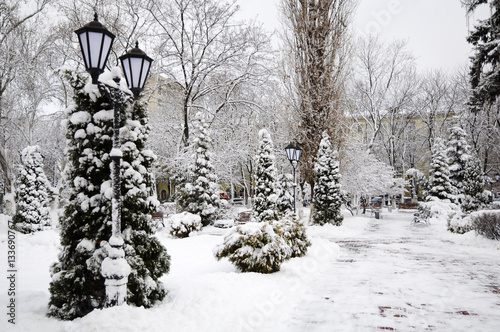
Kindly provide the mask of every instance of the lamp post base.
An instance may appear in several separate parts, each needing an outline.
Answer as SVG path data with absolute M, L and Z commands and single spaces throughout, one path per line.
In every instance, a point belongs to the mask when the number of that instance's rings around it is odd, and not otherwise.
M 128 275 L 130 274 L 131 270 L 130 266 L 126 260 L 123 248 L 123 240 L 124 239 L 112 236 L 108 245 L 107 244 L 109 256 L 104 259 L 101 266 L 101 273 L 106 280 L 105 282 L 106 292 L 106 307 L 119 306 L 126 302 L 127 296 L 127 289 Z

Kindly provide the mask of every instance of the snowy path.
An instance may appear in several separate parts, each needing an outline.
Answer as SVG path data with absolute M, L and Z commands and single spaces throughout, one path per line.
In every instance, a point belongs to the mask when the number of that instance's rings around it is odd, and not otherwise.
M 31 235 L 16 234 L 18 274 L 16 301 L 18 311 L 16 326 L 8 324 L 6 314 L 0 321 L 0 331 L 101 332 L 134 332 L 138 331 L 159 332 L 267 332 L 340 331 L 344 332 L 393 330 L 402 331 L 499 331 L 500 321 L 500 243 L 475 236 L 473 232 L 463 235 L 450 234 L 442 224 L 421 228 L 410 226 L 411 213 L 385 213 L 383 220 L 360 216 L 346 216 L 342 226 L 312 226 L 307 229 L 313 244 L 305 257 L 295 258 L 284 263 L 280 272 L 267 275 L 255 273 L 240 273 L 226 260 L 216 261 L 211 252 L 229 230 L 210 227 L 195 236 L 183 239 L 173 239 L 165 229 L 156 234 L 172 256 L 171 271 L 161 279 L 170 293 L 166 299 L 151 309 L 124 306 L 94 311 L 86 316 L 72 321 L 61 321 L 45 316 L 49 299 L 49 266 L 56 260 L 59 246 L 59 234 L 55 228 Z M 6 256 L 7 218 L 0 214 L 0 265 L 5 276 L 0 279 L 0 304 L 6 308 L 7 302 Z
M 500 324 L 500 257 L 498 249 L 474 247 L 457 244 L 443 236 L 434 226 L 421 228 L 410 224 L 411 214 L 386 214 L 382 220 L 370 219 L 358 236 L 349 238 L 331 236 L 327 239 L 341 245 L 340 256 L 332 260 L 330 266 L 321 274 L 317 276 L 301 303 L 297 306 L 286 331 L 371 331 L 382 330 L 415 331 L 435 330 L 442 331 L 498 331 Z

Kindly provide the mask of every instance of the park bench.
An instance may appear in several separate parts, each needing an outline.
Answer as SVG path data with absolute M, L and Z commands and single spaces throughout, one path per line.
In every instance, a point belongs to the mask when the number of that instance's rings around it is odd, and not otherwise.
M 235 219 L 234 224 L 237 225 L 241 225 L 245 224 L 250 221 L 251 217 L 251 211 L 243 211 L 242 213 L 241 211 Z
M 419 205 L 419 203 L 399 203 L 398 209 L 401 210 L 405 210 L 418 209 Z
M 159 212 L 155 212 L 152 216 L 152 220 L 158 223 L 159 222 L 161 222 L 162 226 L 165 227 L 164 222 L 164 213 L 161 211 L 157 211 Z

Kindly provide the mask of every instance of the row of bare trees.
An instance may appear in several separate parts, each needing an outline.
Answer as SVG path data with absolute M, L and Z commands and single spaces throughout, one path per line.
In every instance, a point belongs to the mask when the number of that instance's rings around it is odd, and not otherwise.
M 403 42 L 385 42 L 374 36 L 358 40 L 349 29 L 356 8 L 354 0 L 281 0 L 283 26 L 279 48 L 274 50 L 270 37 L 254 21 L 239 21 L 236 17 L 238 1 L 194 0 L 120 0 L 113 2 L 98 0 L 32 0 L 31 12 L 24 9 L 22 0 L 6 0 L 0 4 L 0 47 L 4 50 L 0 54 L 0 153 L 1 176 L 9 191 L 21 147 L 32 144 L 41 144 L 52 182 L 59 180 L 63 161 L 64 135 L 60 120 L 64 118 L 63 108 L 71 106 L 71 92 L 57 74 L 60 67 L 83 68 L 76 38 L 72 32 L 92 19 L 94 11 L 99 12 L 99 18 L 117 37 L 109 63 L 117 63 L 117 58 L 139 40 L 140 45 L 155 61 L 147 96 L 151 102 L 151 127 L 150 144 L 159 156 L 159 165 L 176 165 L 174 160 L 182 160 L 184 148 L 189 144 L 192 118 L 200 110 L 210 120 L 218 175 L 222 182 L 242 185 L 251 192 L 251 179 L 244 176 L 253 173 L 253 158 L 257 145 L 257 131 L 264 127 L 273 132 L 279 168 L 289 171 L 282 148 L 292 140 L 301 144 L 304 152 L 301 166 L 302 180 L 313 185 L 313 164 L 323 131 L 328 131 L 338 151 L 363 150 L 401 172 L 415 165 L 426 163 L 429 149 L 435 137 L 443 136 L 450 122 L 458 122 L 468 129 L 473 145 L 481 157 L 487 171 L 498 167 L 498 130 L 494 132 L 495 113 L 471 113 L 465 105 L 470 92 L 467 73 L 418 72 L 412 57 Z M 168 175 L 168 168 L 159 168 L 159 174 Z

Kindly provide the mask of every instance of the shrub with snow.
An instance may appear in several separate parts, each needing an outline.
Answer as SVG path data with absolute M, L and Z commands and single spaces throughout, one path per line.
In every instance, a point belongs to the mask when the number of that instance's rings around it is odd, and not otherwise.
M 226 257 L 242 272 L 272 273 L 280 270 L 281 264 L 291 256 L 291 248 L 281 236 L 274 231 L 273 226 L 266 222 L 259 223 L 250 223 L 234 228 L 225 236 L 223 244 L 218 245 L 214 250 L 215 257 L 219 260 Z
M 50 215 L 49 200 L 50 184 L 43 170 L 43 160 L 38 146 L 29 146 L 22 151 L 22 157 L 23 165 L 21 169 L 17 183 L 16 193 L 18 198 L 16 212 L 12 219 L 15 229 L 23 233 L 31 233 L 42 229 L 43 226 L 50 225 Z
M 308 247 L 310 247 L 311 243 L 307 237 L 306 228 L 299 220 L 297 221 L 289 218 L 285 218 L 278 221 L 273 224 L 275 232 L 281 236 L 287 243 L 290 247 L 291 250 L 290 257 L 291 258 L 304 256 L 307 252 Z
M 431 219 L 430 220 L 431 224 L 440 225 L 447 225 L 452 216 L 460 212 L 460 207 L 456 204 L 448 199 L 440 199 L 434 196 L 428 196 L 425 202 L 421 202 L 418 209 L 431 211 L 430 212 Z
M 475 212 L 471 214 L 472 223 L 473 227 L 477 234 L 481 235 L 493 240 L 500 240 L 500 210 L 487 210 L 485 211 L 481 211 Z
M 467 214 L 461 213 L 451 214 L 448 223 L 448 230 L 453 233 L 462 234 L 464 234 L 468 232 L 473 230 L 473 226 L 471 218 L 471 216 Z
M 192 214 L 188 212 L 183 212 L 181 213 L 172 215 L 169 219 L 170 221 L 170 233 L 175 237 L 182 238 L 189 237 L 192 233 L 200 231 L 202 227 L 201 217 L 198 215 Z

